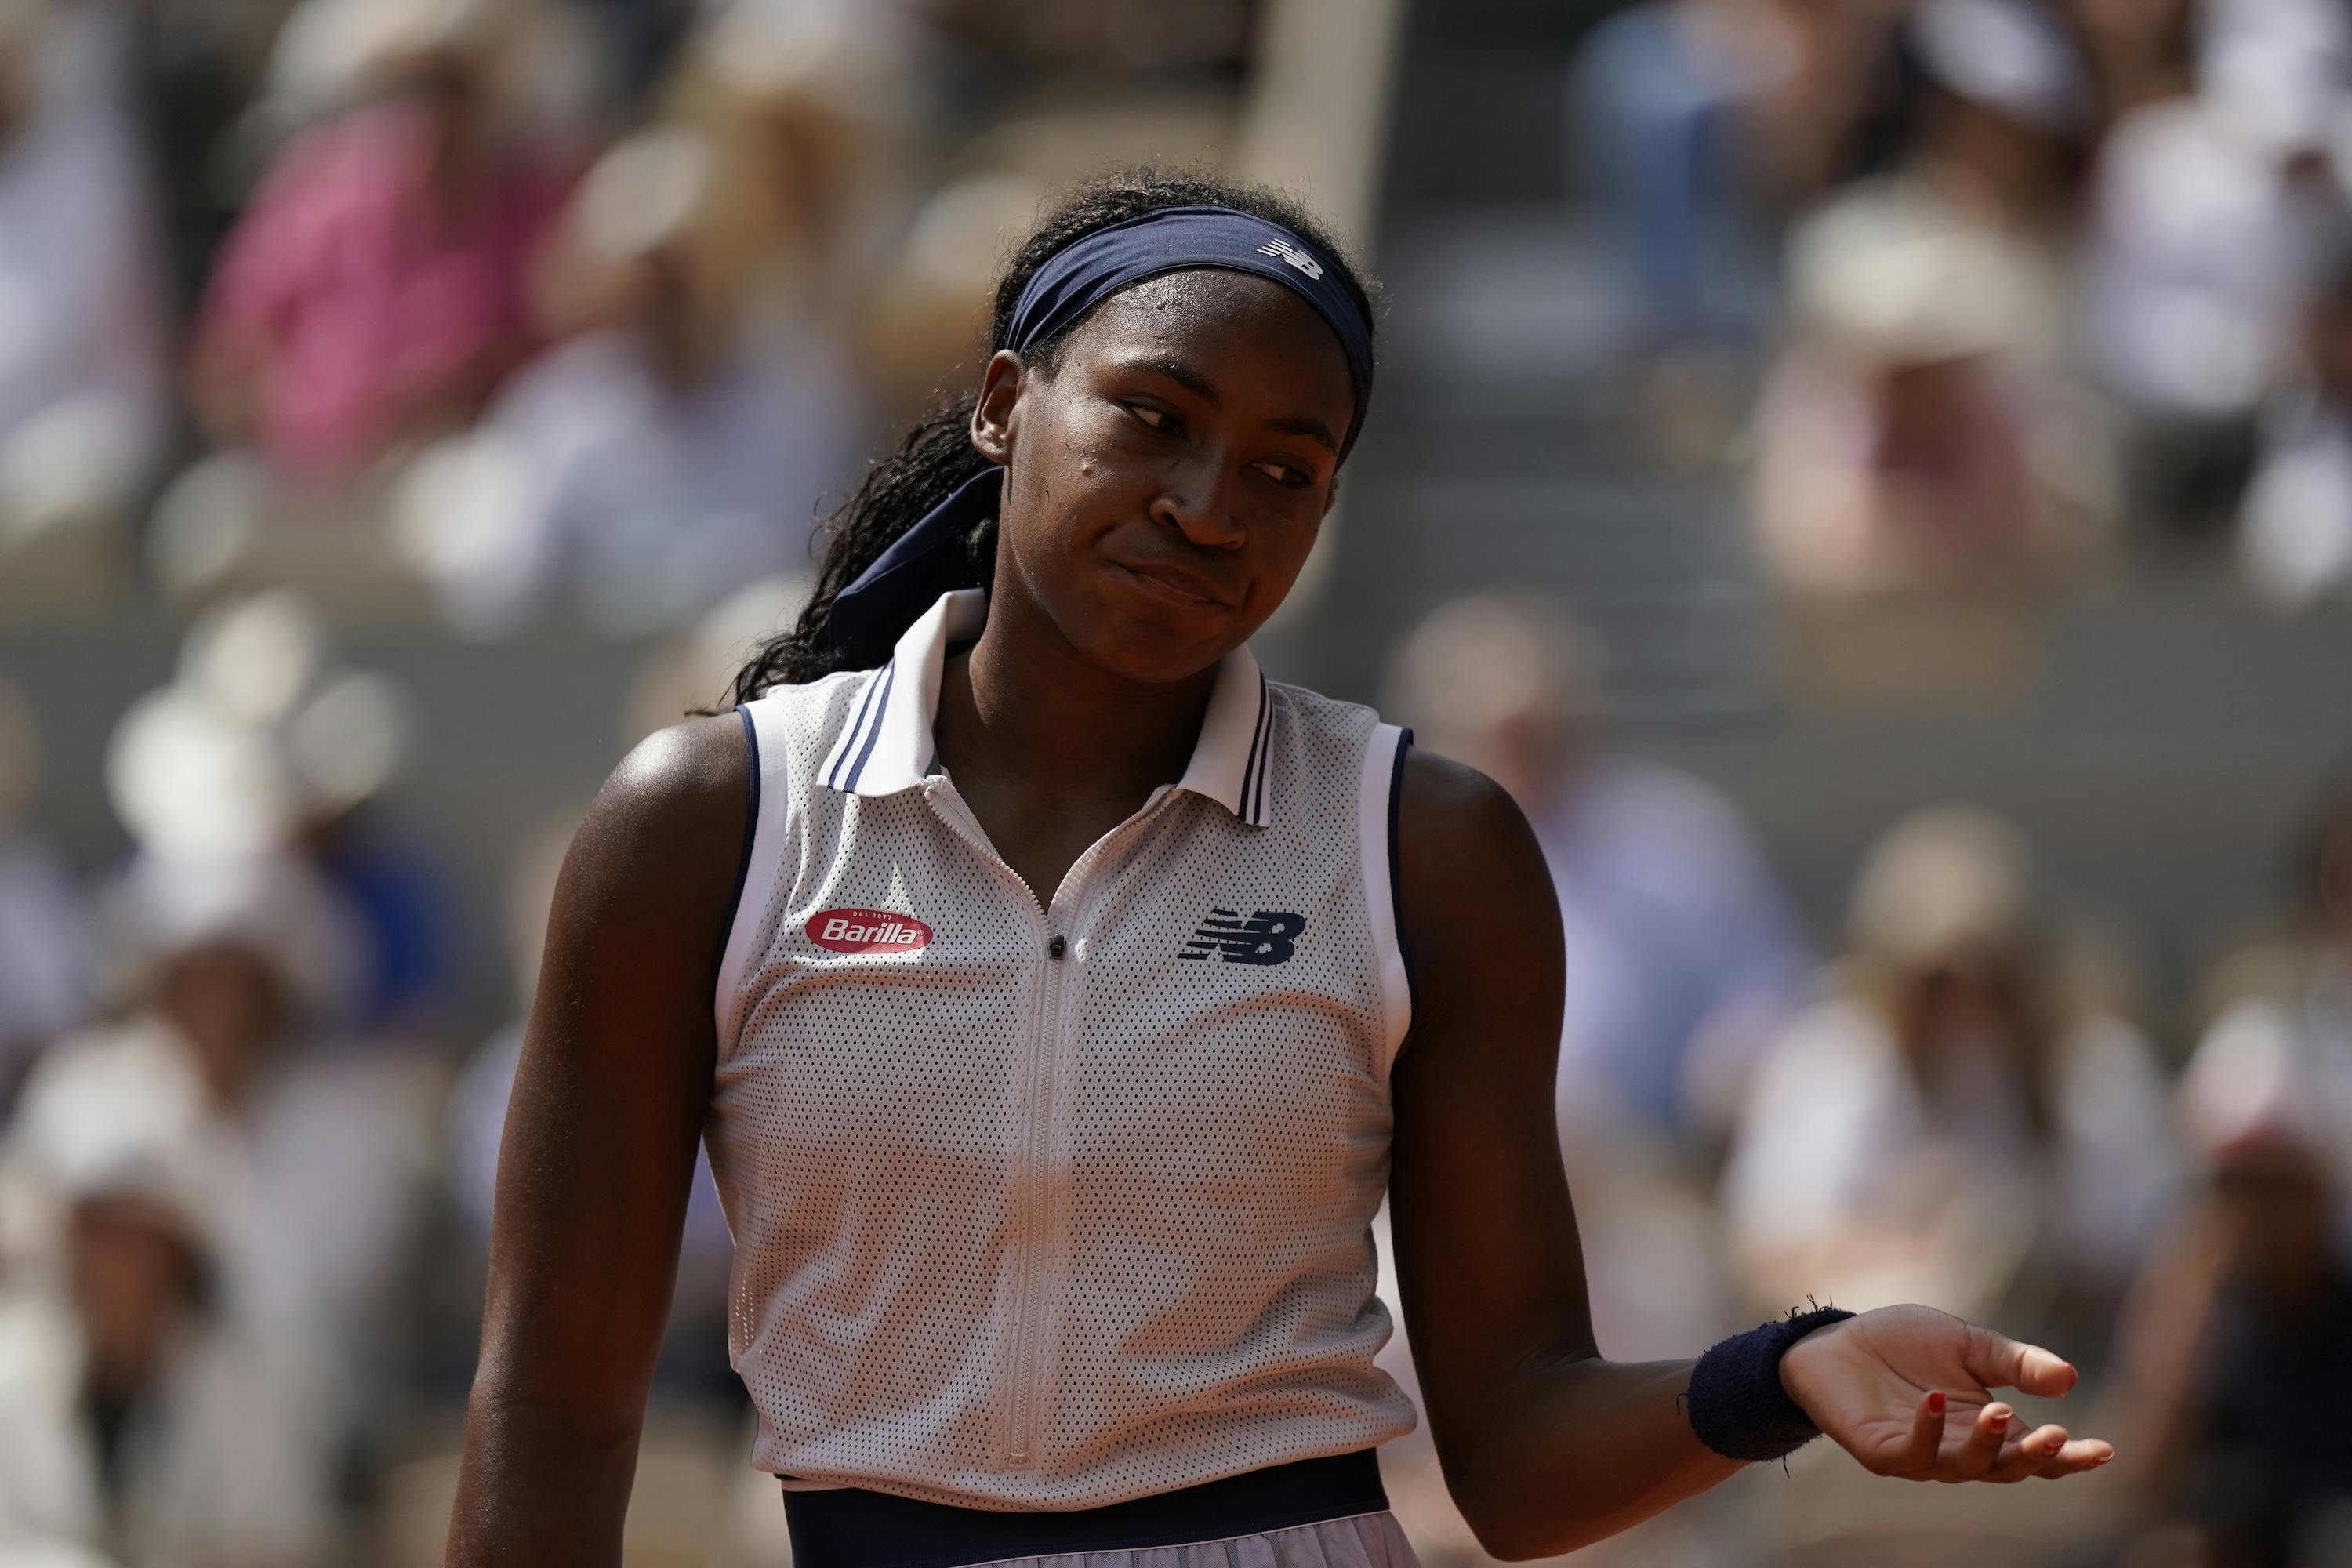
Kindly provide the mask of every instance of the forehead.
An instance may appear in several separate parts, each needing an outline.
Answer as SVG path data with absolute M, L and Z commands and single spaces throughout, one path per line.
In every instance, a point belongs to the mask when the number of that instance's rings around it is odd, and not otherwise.
M 1110 356 L 1144 348 L 1179 354 L 1221 385 L 1229 378 L 1257 382 L 1273 375 L 1286 393 L 1350 412 L 1355 399 L 1347 358 L 1336 334 L 1317 310 L 1287 288 L 1255 275 L 1214 268 L 1192 268 L 1148 279 L 1108 299 L 1073 330 L 1065 342 L 1062 357 Z

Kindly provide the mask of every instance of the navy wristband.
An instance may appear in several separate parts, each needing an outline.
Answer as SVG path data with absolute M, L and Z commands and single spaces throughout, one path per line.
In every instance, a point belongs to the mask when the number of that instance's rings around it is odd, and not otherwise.
M 1811 1331 L 1854 1317 L 1853 1312 L 1828 1307 L 1799 1314 L 1721 1341 L 1698 1358 L 1685 1394 L 1687 1413 L 1695 1433 L 1707 1448 L 1727 1458 L 1750 1461 L 1780 1458 L 1821 1434 L 1811 1419 L 1788 1395 L 1780 1379 L 1780 1363 L 1788 1348 Z

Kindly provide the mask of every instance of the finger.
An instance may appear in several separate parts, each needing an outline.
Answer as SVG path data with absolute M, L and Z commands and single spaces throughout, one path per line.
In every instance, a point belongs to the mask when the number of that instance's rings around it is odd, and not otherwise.
M 2067 1433 L 2062 1426 L 2045 1425 L 2033 1430 L 2005 1448 L 1987 1479 L 2007 1484 L 2040 1475 L 2059 1455 L 2067 1441 Z
M 1971 1428 L 1953 1452 L 1948 1468 L 1949 1479 L 1963 1480 L 1981 1479 L 1989 1475 L 1999 1458 L 2013 1410 L 1997 1401 L 1985 1406 L 1979 1414 Z
M 2107 1464 L 2115 1457 L 2112 1446 L 2099 1439 L 2076 1439 L 2068 1442 L 2035 1473 L 2042 1478 L 2057 1479 L 2098 1468 Z
M 2059 1397 L 2071 1390 L 2080 1379 L 2073 1365 L 2048 1350 L 2011 1340 L 1991 1330 L 1971 1325 L 1964 1358 L 1967 1370 L 1988 1387 L 2012 1387 L 2039 1397 Z
M 1942 1391 L 1933 1391 L 1923 1396 L 1916 1408 L 1912 1429 L 1900 1449 L 1889 1458 L 1885 1473 L 1899 1476 L 1916 1475 L 1935 1468 L 1946 1423 L 1947 1396 Z

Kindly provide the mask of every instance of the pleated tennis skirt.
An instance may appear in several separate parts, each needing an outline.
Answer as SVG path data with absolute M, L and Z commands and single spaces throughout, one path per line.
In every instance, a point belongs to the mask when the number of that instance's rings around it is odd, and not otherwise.
M 999 1560 L 988 1568 L 1419 1568 L 1419 1561 L 1393 1515 L 1386 1510 L 1265 1532 L 1186 1544 Z

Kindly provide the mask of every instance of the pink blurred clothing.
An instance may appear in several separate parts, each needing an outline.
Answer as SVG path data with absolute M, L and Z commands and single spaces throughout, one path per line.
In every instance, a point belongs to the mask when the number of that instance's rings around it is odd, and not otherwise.
M 357 111 L 320 131 L 288 153 L 232 237 L 205 305 L 201 348 L 215 362 L 251 366 L 256 439 L 284 471 L 301 477 L 330 479 L 358 468 L 419 418 L 438 407 L 468 411 L 532 345 L 525 296 L 530 262 L 561 205 L 567 181 L 546 161 L 514 158 L 488 170 L 455 206 L 446 205 L 432 187 L 432 130 L 425 110 L 393 101 Z

